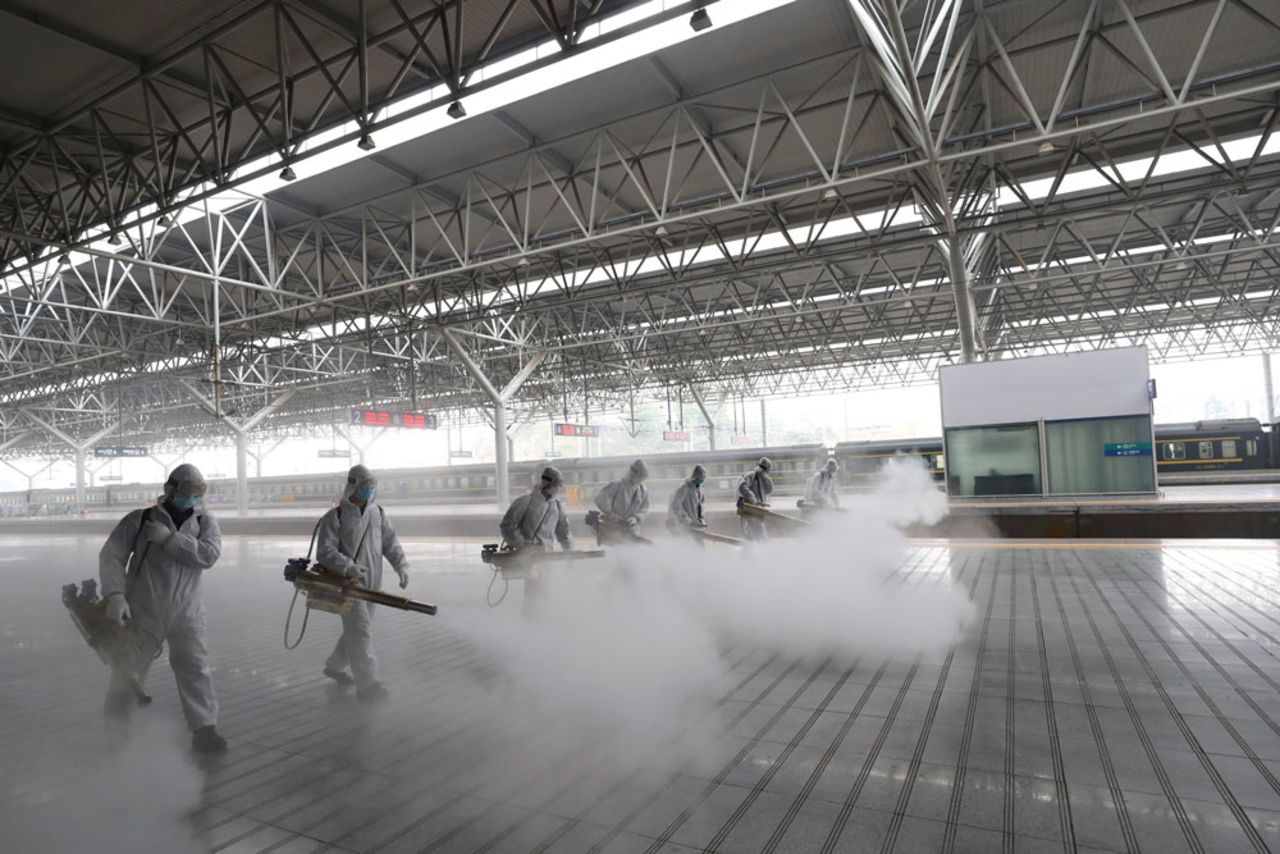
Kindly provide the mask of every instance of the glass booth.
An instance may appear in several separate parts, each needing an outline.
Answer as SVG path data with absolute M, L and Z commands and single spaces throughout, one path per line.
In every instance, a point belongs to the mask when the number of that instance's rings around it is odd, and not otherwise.
M 948 493 L 953 496 L 1056 495 L 1114 493 L 1151 493 L 1157 489 L 1152 455 L 1153 439 L 1151 416 L 1139 415 L 947 428 L 944 439 Z

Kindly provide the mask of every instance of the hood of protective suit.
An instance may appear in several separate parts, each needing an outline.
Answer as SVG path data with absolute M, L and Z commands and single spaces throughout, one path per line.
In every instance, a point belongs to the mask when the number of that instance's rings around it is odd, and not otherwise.
M 636 459 L 629 468 L 627 476 L 633 483 L 642 483 L 648 478 L 650 473 L 647 464 L 641 459 Z
M 342 500 L 351 501 L 359 488 L 366 486 L 373 486 L 376 490 L 377 478 L 363 463 L 354 466 L 349 470 L 346 482 L 342 491 Z
M 164 485 L 163 492 L 163 498 L 165 502 L 172 501 L 175 495 L 180 492 L 193 494 L 201 499 L 207 490 L 207 484 L 201 472 L 194 465 L 185 463 L 179 465 L 171 472 Z

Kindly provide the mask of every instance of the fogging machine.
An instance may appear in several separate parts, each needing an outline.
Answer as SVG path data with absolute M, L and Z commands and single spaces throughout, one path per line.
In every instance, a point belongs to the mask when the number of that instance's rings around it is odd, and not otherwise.
M 317 564 L 313 569 L 309 558 L 293 558 L 288 561 L 284 573 L 285 579 L 293 584 L 307 599 L 307 608 L 340 614 L 349 612 L 355 601 L 366 601 L 392 608 L 435 616 L 439 610 L 435 605 L 363 587 L 351 579 L 333 572 Z
M 481 558 L 484 563 L 492 566 L 495 571 L 500 571 L 506 580 L 537 580 L 538 572 L 534 564 L 566 562 L 600 558 L 606 553 L 602 550 L 581 550 L 559 551 L 545 548 L 540 545 L 530 545 L 515 547 L 504 546 L 496 543 L 482 545 Z
M 304 637 L 311 610 L 317 610 L 337 614 L 347 614 L 358 600 L 401 610 L 433 615 L 438 613 L 438 606 L 360 586 L 355 580 L 332 571 L 317 562 L 313 567 L 311 559 L 320 525 L 317 521 L 306 557 L 289 558 L 283 573 L 286 581 L 294 585 L 295 591 L 286 620 L 284 642 L 286 649 L 295 649 Z M 297 639 L 290 645 L 288 637 L 293 611 L 299 594 L 306 598 L 306 613 Z M 358 553 L 364 541 L 363 535 L 354 552 Z
M 145 706 L 152 702 L 133 667 L 134 651 L 129 639 L 130 628 L 114 626 L 106 617 L 106 602 L 98 597 L 96 580 L 89 579 L 82 582 L 78 590 L 76 583 L 65 584 L 62 589 L 62 600 L 73 622 L 85 640 L 104 664 L 123 680 L 139 704 Z
M 808 521 L 776 512 L 765 505 L 756 503 L 739 498 L 737 505 L 737 512 L 739 516 L 758 521 L 767 521 L 776 520 L 800 527 L 806 527 L 810 525 Z
M 639 534 L 634 527 L 624 520 L 597 510 L 589 511 L 584 520 L 585 524 L 596 532 L 598 538 L 601 543 L 619 544 L 632 543 L 652 545 L 653 541 Z

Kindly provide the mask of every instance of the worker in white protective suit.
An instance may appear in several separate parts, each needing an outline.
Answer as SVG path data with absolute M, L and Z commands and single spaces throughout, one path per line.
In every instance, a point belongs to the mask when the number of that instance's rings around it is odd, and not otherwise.
M 642 524 L 650 509 L 649 493 L 645 482 L 649 476 L 648 467 L 642 459 L 636 459 L 630 466 L 626 474 L 620 480 L 608 483 L 595 495 L 595 502 L 604 524 L 593 523 L 599 542 L 624 542 L 635 539 L 635 531 Z
M 812 475 L 807 482 L 804 499 L 806 507 L 810 507 L 818 509 L 829 508 L 840 508 L 840 502 L 837 490 L 837 474 L 839 466 L 838 461 L 834 458 L 829 458 L 823 467 Z
M 773 491 L 773 485 L 770 473 L 773 465 L 768 457 L 762 457 L 753 471 L 743 476 L 738 488 L 738 499 L 740 503 L 744 502 L 769 507 L 769 498 Z M 750 541 L 763 541 L 768 539 L 767 528 L 762 520 L 749 518 L 742 516 L 741 523 L 744 538 Z
M 355 580 L 362 586 L 375 590 L 381 589 L 383 557 L 390 562 L 398 578 L 401 590 L 407 587 L 409 565 L 392 523 L 381 506 L 375 503 L 377 480 L 364 465 L 356 465 L 350 469 L 340 503 L 321 518 L 317 538 L 317 562 L 330 571 Z M 324 667 L 324 674 L 342 686 L 354 684 L 360 701 L 377 701 L 387 698 L 388 692 L 379 680 L 378 665 L 372 644 L 371 627 L 376 607 L 372 602 L 355 601 L 351 609 L 342 615 L 343 631 Z
M 668 506 L 667 528 L 674 530 L 685 530 L 707 528 L 703 515 L 704 497 L 702 486 L 706 477 L 706 468 L 698 463 L 693 469 L 691 476 L 682 483 L 673 493 Z
M 548 465 L 542 469 L 537 487 L 512 502 L 500 523 L 500 530 L 506 545 L 517 548 L 530 545 L 534 545 L 550 548 L 558 541 L 564 550 L 569 550 L 573 544 L 567 514 L 559 494 L 563 484 L 562 474 L 555 467 Z
M 191 464 L 181 464 L 170 474 L 155 507 L 131 511 L 118 523 L 99 553 L 99 571 L 108 620 L 122 627 L 128 624 L 136 658 L 133 663 L 139 680 L 145 680 L 147 670 L 165 642 L 169 646 L 169 663 L 174 673 L 183 713 L 192 735 L 192 749 L 201 752 L 225 751 L 228 742 L 216 731 L 218 708 L 205 642 L 206 620 L 201 595 L 201 578 L 221 557 L 221 536 L 218 521 L 201 502 L 207 486 L 202 474 Z M 125 716 L 132 700 L 127 685 L 113 675 L 105 706 L 109 716 Z

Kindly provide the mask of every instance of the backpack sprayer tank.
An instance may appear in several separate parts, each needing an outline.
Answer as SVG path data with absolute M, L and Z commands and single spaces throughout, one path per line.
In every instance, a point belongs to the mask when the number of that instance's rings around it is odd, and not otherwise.
M 62 601 L 75 625 L 85 640 L 103 662 L 123 680 L 140 705 L 149 705 L 152 700 L 143 687 L 133 666 L 133 650 L 129 639 L 130 629 L 118 627 L 109 622 L 106 617 L 106 602 L 97 596 L 97 581 L 90 579 L 82 582 L 78 591 L 75 582 L 62 587 Z

